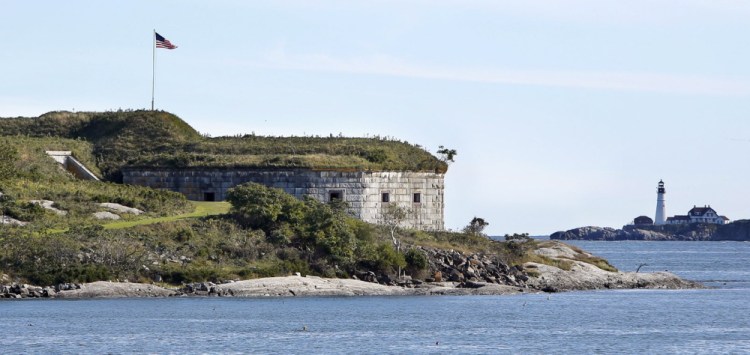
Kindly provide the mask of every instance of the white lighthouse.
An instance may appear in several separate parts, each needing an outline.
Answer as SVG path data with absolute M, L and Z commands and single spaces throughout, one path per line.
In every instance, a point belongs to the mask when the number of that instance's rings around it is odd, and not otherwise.
M 657 200 L 655 217 L 654 222 L 655 225 L 662 225 L 666 223 L 665 193 L 664 183 L 661 179 L 658 184 L 657 195 Z

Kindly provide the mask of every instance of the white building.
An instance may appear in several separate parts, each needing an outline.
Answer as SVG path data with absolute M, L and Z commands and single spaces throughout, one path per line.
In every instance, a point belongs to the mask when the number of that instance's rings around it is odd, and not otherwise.
M 694 206 L 688 213 L 687 215 L 678 215 L 667 218 L 666 223 L 669 224 L 678 224 L 701 223 L 724 224 L 731 222 L 726 216 L 721 216 L 710 206 L 698 207 Z

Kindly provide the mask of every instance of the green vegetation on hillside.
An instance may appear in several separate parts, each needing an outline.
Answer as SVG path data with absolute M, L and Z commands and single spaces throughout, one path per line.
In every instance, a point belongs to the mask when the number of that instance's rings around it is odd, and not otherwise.
M 0 136 L 0 146 L 7 151 L 15 151 L 14 155 L 2 158 L 3 163 L 14 171 L 13 175 L 22 178 L 32 179 L 44 176 L 55 181 L 68 180 L 68 176 L 60 173 L 58 168 L 45 152 L 50 151 L 71 151 L 74 157 L 89 168 L 95 175 L 101 175 L 94 158 L 92 144 L 83 140 L 69 139 L 57 137 L 46 137 L 34 138 L 26 136 L 10 136 L 4 137 Z
M 181 195 L 138 187 L 126 187 L 109 183 L 73 180 L 49 158 L 37 162 L 42 170 L 51 177 L 46 187 L 34 173 L 11 171 L 24 179 L 3 179 L 0 184 L 5 194 L 0 199 L 6 211 L 16 209 L 16 216 L 33 223 L 23 227 L 3 225 L 0 231 L 0 272 L 38 285 L 49 285 L 65 282 L 88 282 L 102 280 L 162 281 L 173 284 L 288 275 L 295 272 L 330 277 L 349 277 L 371 272 L 392 277 L 399 269 L 424 278 L 430 261 L 416 246 L 490 255 L 510 267 L 532 261 L 569 269 L 572 263 L 533 254 L 538 243 L 525 235 L 508 236 L 505 243 L 494 241 L 477 232 L 431 232 L 395 229 L 401 244 L 400 252 L 393 246 L 389 227 L 365 223 L 346 214 L 346 208 L 338 202 L 326 204 L 310 199 L 300 201 L 282 191 L 251 183 L 238 186 L 229 191 L 228 202 L 187 203 Z M 100 199 L 111 200 L 117 196 L 130 205 L 141 206 L 153 204 L 169 213 L 153 213 L 121 222 L 102 222 L 85 217 Z M 56 206 L 69 209 L 69 216 L 57 216 L 23 199 L 37 197 L 62 200 Z M 584 255 L 589 262 L 603 268 L 612 268 L 605 261 Z M 66 228 L 55 230 L 49 228 L 59 224 Z M 14 146 L 28 156 L 36 155 Z
M 378 228 L 347 216 L 341 209 L 314 201 L 299 201 L 278 191 L 259 187 L 255 193 L 267 193 L 284 200 L 281 212 L 276 213 L 277 202 L 270 200 L 255 207 L 249 205 L 237 206 L 232 215 L 166 221 L 161 223 L 108 230 L 99 225 L 72 226 L 67 232 L 55 233 L 24 227 L 5 227 L 0 237 L 0 271 L 28 280 L 36 284 L 55 284 L 61 282 L 125 279 L 146 281 L 158 277 L 170 283 L 286 275 L 294 272 L 333 277 L 348 277 L 358 266 L 367 266 L 367 270 L 391 273 L 398 266 L 407 265 L 404 256 L 398 253 L 388 244 L 388 240 L 379 238 Z M 267 211 L 258 221 L 257 228 L 251 228 L 238 210 Z
M 94 223 L 92 213 L 105 210 L 98 205 L 105 202 L 117 203 L 145 211 L 146 217 L 163 216 L 190 211 L 192 207 L 180 193 L 154 190 L 146 187 L 123 185 L 105 182 L 77 180 L 44 152 L 48 150 L 70 150 L 77 159 L 90 166 L 98 174 L 92 152 L 92 146 L 89 142 L 54 137 L 34 138 L 23 136 L 0 137 L 0 154 L 3 158 L 0 162 L 0 190 L 3 194 L 0 198 L 0 213 L 25 222 L 34 222 L 39 229 L 43 225 L 47 228 L 65 228 L 83 223 Z M 60 216 L 37 205 L 29 203 L 30 200 L 49 200 L 54 202 L 54 207 L 68 213 L 64 216 Z
M 483 236 L 444 232 L 433 233 L 398 230 L 403 245 L 399 252 L 393 245 L 387 228 L 366 223 L 347 215 L 343 205 L 321 203 L 310 199 L 301 201 L 280 191 L 253 184 L 236 187 L 228 196 L 233 208 L 226 203 L 191 203 L 178 193 L 109 182 L 77 180 L 46 154 L 46 150 L 67 150 L 96 174 L 117 182 L 123 168 L 146 165 L 156 167 L 269 167 L 327 169 L 415 170 L 444 172 L 448 165 L 420 147 L 403 142 L 380 138 L 306 137 L 261 137 L 253 135 L 216 138 L 204 137 L 174 115 L 164 112 L 138 111 L 99 113 L 52 112 L 36 118 L 0 118 L 0 214 L 30 223 L 26 226 L 0 225 L 0 272 L 38 284 L 124 279 L 145 281 L 159 279 L 172 283 L 284 275 L 294 272 L 331 277 L 349 277 L 365 270 L 391 276 L 401 268 L 417 273 L 427 267 L 426 257 L 411 246 L 426 245 L 467 250 L 498 246 Z M 98 205 L 104 202 L 116 203 L 146 211 L 139 216 L 120 213 L 124 220 L 114 222 L 98 220 L 91 214 L 107 210 Z M 50 200 L 64 215 L 30 202 L 32 200 Z
M 396 140 L 378 137 L 372 138 L 323 137 L 267 137 L 252 135 L 212 138 L 204 137 L 176 116 L 166 112 L 141 110 L 91 113 L 50 112 L 37 118 L 0 118 L 0 136 L 55 137 L 84 140 L 92 144 L 96 165 L 108 180 L 120 182 L 122 169 L 131 166 L 168 167 L 210 167 L 289 168 L 432 171 L 443 172 L 447 171 L 447 164 L 420 147 Z
M 325 204 L 309 199 L 300 201 L 280 190 L 250 183 L 236 187 L 229 194 L 232 207 L 228 214 L 183 219 L 168 217 L 155 223 L 145 224 L 125 222 L 112 224 L 90 221 L 74 224 L 64 231 L 50 231 L 45 223 L 36 223 L 23 227 L 4 226 L 0 235 L 0 271 L 36 284 L 47 285 L 62 282 L 84 282 L 121 279 L 144 281 L 157 280 L 174 283 L 287 275 L 295 272 L 330 277 L 350 277 L 360 272 L 374 272 L 379 275 L 394 275 L 399 267 L 417 275 L 427 268 L 426 256 L 412 247 L 418 245 L 471 252 L 486 252 L 504 255 L 504 260 L 523 260 L 523 256 L 506 245 L 475 234 L 448 232 L 396 231 L 403 243 L 400 253 L 392 246 L 389 228 L 365 223 L 346 214 L 344 206 L 337 204 Z M 203 204 L 193 215 L 226 212 L 226 203 Z M 156 218 L 150 218 L 141 221 L 154 222 Z
M 351 275 L 359 268 L 374 271 L 378 273 L 391 273 L 398 267 L 406 267 L 406 261 L 403 255 L 396 252 L 387 240 L 377 237 L 377 229 L 373 226 L 347 215 L 345 205 L 341 203 L 323 204 L 311 198 L 301 201 L 279 189 L 268 188 L 257 183 L 247 183 L 229 190 L 227 200 L 232 204 L 231 215 L 241 226 L 260 231 L 267 241 L 280 251 L 283 260 L 309 272 L 314 272 L 330 277 L 345 277 Z

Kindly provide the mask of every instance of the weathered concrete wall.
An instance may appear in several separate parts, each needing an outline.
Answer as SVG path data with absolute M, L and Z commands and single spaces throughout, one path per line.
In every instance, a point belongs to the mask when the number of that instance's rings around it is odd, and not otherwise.
M 99 181 L 99 178 L 92 172 L 76 159 L 72 155 L 72 151 L 46 151 L 47 154 L 60 164 L 69 172 L 79 179 L 86 180 L 94 180 Z
M 412 211 L 409 218 L 403 225 L 425 230 L 442 230 L 444 226 L 444 174 L 420 172 L 367 172 L 317 171 L 300 169 L 280 170 L 238 169 L 125 169 L 123 173 L 123 183 L 181 192 L 190 200 L 225 200 L 227 189 L 246 182 L 255 182 L 271 187 L 280 188 L 300 199 L 304 196 L 310 196 L 320 201 L 327 202 L 334 198 L 341 198 L 349 204 L 352 213 L 357 217 L 368 222 L 377 223 L 382 220 L 382 215 L 388 205 L 396 204 Z M 388 194 L 388 202 L 383 202 L 383 194 Z M 414 201 L 417 193 L 419 202 Z

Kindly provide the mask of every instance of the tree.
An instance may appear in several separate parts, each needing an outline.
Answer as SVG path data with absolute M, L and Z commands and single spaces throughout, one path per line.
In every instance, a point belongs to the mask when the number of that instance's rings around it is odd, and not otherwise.
M 383 213 L 381 221 L 383 225 L 386 225 L 389 229 L 392 241 L 397 252 L 400 253 L 401 243 L 395 236 L 396 231 L 402 222 L 408 218 L 411 213 L 411 209 L 394 204 L 388 204 Z M 398 267 L 398 276 L 401 277 L 401 266 Z
M 346 213 L 345 208 L 341 208 L 341 204 L 324 204 L 312 198 L 306 198 L 305 201 L 307 212 L 304 219 L 303 238 L 307 245 L 323 249 L 326 253 L 334 262 L 349 265 L 353 263 L 357 240 L 355 233 L 349 222 L 351 218 Z
M 437 153 L 441 155 L 440 159 L 444 162 L 448 163 L 449 162 L 454 162 L 454 158 L 457 154 L 457 151 L 454 149 L 450 149 L 443 147 L 445 146 L 440 145 L 438 151 L 437 149 Z
M 400 206 L 396 204 L 388 204 L 385 210 L 382 214 L 382 218 L 381 220 L 382 224 L 388 227 L 390 232 L 391 237 L 395 248 L 400 252 L 400 242 L 395 236 L 395 232 L 404 220 L 408 218 L 411 212 L 408 208 Z
M 464 233 L 470 234 L 476 236 L 483 235 L 483 229 L 490 224 L 483 219 L 484 218 L 474 217 L 467 226 L 463 228 Z

